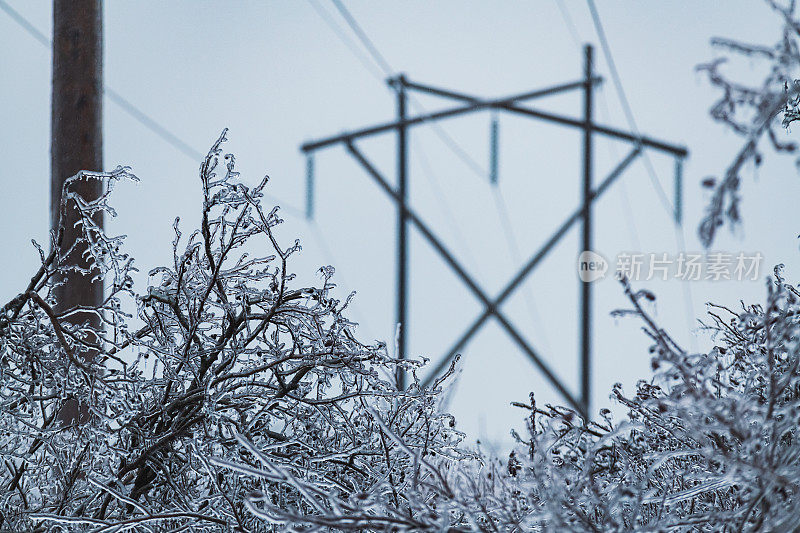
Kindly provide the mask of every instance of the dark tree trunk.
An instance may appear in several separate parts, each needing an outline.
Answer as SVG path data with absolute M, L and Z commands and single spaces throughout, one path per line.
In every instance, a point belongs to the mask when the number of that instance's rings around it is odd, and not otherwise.
M 77 209 L 67 209 L 63 220 L 59 221 L 62 189 L 65 180 L 81 170 L 102 171 L 102 8 L 100 0 L 53 0 L 53 53 L 51 131 L 51 193 L 50 214 L 51 228 L 56 229 L 60 221 L 65 228 L 61 249 L 67 251 L 81 233 L 73 227 L 78 218 Z M 56 289 L 56 312 L 63 312 L 76 306 L 97 306 L 102 303 L 103 286 L 101 281 L 91 281 L 92 276 L 72 272 L 61 279 L 66 282 Z M 97 199 L 102 193 L 102 183 L 97 180 L 81 181 L 71 186 L 70 190 L 79 194 L 86 200 Z M 78 246 L 67 258 L 69 263 L 85 268 L 90 266 L 83 255 L 87 246 Z M 62 410 L 62 420 L 69 421 L 78 418 L 78 403 L 74 400 Z M 77 315 L 69 320 L 74 323 L 90 320 L 99 328 L 100 322 L 94 317 Z M 84 354 L 83 358 L 91 358 L 92 354 Z

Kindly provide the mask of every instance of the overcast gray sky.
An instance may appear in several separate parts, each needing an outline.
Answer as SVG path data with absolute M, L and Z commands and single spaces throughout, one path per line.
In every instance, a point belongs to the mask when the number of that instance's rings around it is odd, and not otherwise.
M 268 192 L 285 207 L 284 244 L 299 236 L 305 248 L 293 265 L 301 279 L 312 280 L 319 265 L 334 264 L 343 295 L 358 290 L 354 313 L 362 338 L 392 341 L 394 334 L 394 206 L 340 146 L 316 154 L 316 219 L 312 226 L 295 213 L 303 204 L 305 161 L 298 149 L 301 142 L 394 118 L 394 96 L 371 61 L 330 1 L 315 3 L 359 51 L 349 48 L 309 2 L 116 1 L 105 4 L 105 83 L 197 151 L 204 153 L 224 126 L 230 128 L 227 150 L 234 152 L 244 181 L 255 184 L 266 172 L 272 179 Z M 465 165 L 428 126 L 412 130 L 410 164 L 411 204 L 493 296 L 578 203 L 581 161 L 579 132 L 536 121 L 500 115 L 500 189 Z M 344 2 L 392 68 L 415 80 L 490 98 L 580 79 L 583 42 L 599 44 L 585 2 L 563 1 L 566 18 L 556 2 Z M 699 184 L 705 176 L 721 173 L 741 142 L 711 120 L 706 112 L 718 94 L 693 67 L 716 56 L 708 40 L 719 35 L 771 45 L 779 36 L 779 21 L 764 4 L 752 1 L 698 2 L 597 2 L 631 108 L 642 132 L 690 148 L 685 171 L 685 249 L 702 250 L 695 233 L 706 199 Z M 37 266 L 38 257 L 29 239 L 47 242 L 51 53 L 4 13 L 0 11 L 0 104 L 2 160 L 0 207 L 0 296 L 4 301 L 19 292 Z M 105 99 L 105 169 L 129 164 L 142 183 L 120 187 L 114 196 L 119 215 L 110 231 L 128 234 L 128 246 L 143 273 L 170 260 L 171 224 L 178 215 L 186 228 L 197 221 L 200 207 L 198 161 L 175 149 Z M 491 322 L 465 350 L 461 373 L 450 407 L 471 437 L 506 443 L 510 426 L 520 426 L 521 414 L 508 405 L 535 390 L 538 401 L 561 401 L 498 326 Z M 578 285 L 575 266 L 579 235 L 573 229 L 503 310 L 577 395 Z M 789 279 L 798 279 L 799 180 L 791 160 L 768 155 L 758 174 L 749 168 L 742 185 L 744 226 L 739 233 L 721 232 L 714 249 L 763 253 L 765 265 L 786 262 Z M 411 244 L 410 355 L 438 359 L 482 309 L 417 233 Z M 677 253 L 679 246 L 671 219 L 640 159 L 596 206 L 596 249 L 611 259 L 622 251 Z M 595 284 L 594 407 L 606 406 L 611 385 L 620 380 L 628 390 L 649 373 L 648 343 L 635 320 L 615 321 L 608 312 L 626 304 L 617 283 L 609 278 Z M 659 296 L 654 310 L 661 322 L 688 348 L 708 346 L 708 338 L 692 335 L 687 307 L 702 318 L 707 300 L 735 306 L 739 300 L 763 301 L 765 268 L 759 282 L 690 282 L 691 304 L 679 281 L 641 283 Z M 488 167 L 489 113 L 480 113 L 440 123 L 447 133 L 483 168 Z M 628 126 L 599 46 L 596 69 L 608 79 L 597 95 L 597 121 L 627 130 Z M 387 176 L 394 179 L 393 135 L 363 141 L 362 148 Z M 47 37 L 52 27 L 50 1 L 7 1 Z M 630 147 L 623 143 L 597 139 L 595 179 L 598 183 Z M 580 117 L 580 92 L 536 101 L 536 107 Z M 652 151 L 650 158 L 668 198 L 673 196 L 673 159 Z M 730 66 L 730 72 L 759 81 L 759 65 L 745 61 Z M 508 240 L 498 205 L 505 204 L 515 243 Z M 430 111 L 451 103 L 419 96 L 419 103 Z

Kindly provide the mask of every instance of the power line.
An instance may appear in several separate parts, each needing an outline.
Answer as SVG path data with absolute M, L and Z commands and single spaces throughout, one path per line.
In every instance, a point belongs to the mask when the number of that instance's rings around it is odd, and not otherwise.
M 582 40 L 570 14 L 567 8 L 564 4 L 563 0 L 557 0 L 557 4 L 563 20 L 572 39 L 578 50 L 582 50 Z
M 342 3 L 336 0 L 332 0 L 335 6 L 356 36 L 371 56 L 374 62 L 378 64 L 386 77 L 393 78 L 397 73 L 386 60 L 352 15 Z M 314 0 L 309 0 L 316 11 L 362 65 L 377 79 L 383 83 L 383 78 L 372 63 L 366 59 L 353 42 L 323 8 Z M 442 191 L 431 172 L 423 153 L 420 151 L 418 156 L 420 160 L 423 171 L 431 186 L 450 223 L 457 241 L 468 257 L 472 257 L 470 249 L 458 228 L 458 224 L 445 199 Z M 455 141 L 437 123 L 429 123 L 433 130 L 450 149 L 471 168 L 481 174 L 482 170 Z M 413 95 L 408 95 L 411 102 L 418 112 L 425 113 L 426 111 Z M 473 259 L 471 264 L 478 265 Z
M 162 139 L 162 140 L 197 163 L 205 157 L 203 153 L 193 148 L 153 118 L 133 104 L 112 88 L 104 85 L 104 93 L 109 99 L 113 103 L 135 120 Z M 38 29 L 18 12 L 8 5 L 5 0 L 0 0 L 0 8 L 15 22 L 32 37 L 45 47 L 49 48 L 53 45 L 51 39 Z M 264 194 L 271 200 L 281 205 L 283 210 L 295 216 L 302 217 L 301 210 L 280 200 L 272 195 Z
M 194 149 L 126 99 L 119 93 L 108 86 L 104 86 L 104 92 L 110 100 L 137 121 L 176 149 L 194 160 L 201 160 L 204 156 L 201 152 Z M 5 0 L 0 0 L 0 6 L 17 24 L 42 45 L 49 48 L 52 46 L 52 41 L 21 15 L 7 4 Z
M 482 275 L 478 262 L 472 252 L 467 240 L 461 231 L 455 215 L 450 207 L 449 203 L 445 194 L 438 182 L 427 157 L 422 148 L 422 144 L 413 139 L 411 140 L 414 147 L 413 153 L 419 161 L 423 174 L 428 181 L 434 194 L 444 213 L 450 225 L 451 232 L 458 243 L 464 250 L 468 261 L 473 264 L 478 272 L 479 277 L 486 278 Z
M 365 57 L 363 53 L 357 45 L 348 37 L 343 29 L 339 25 L 323 7 L 318 0 L 309 0 L 309 2 L 317 13 L 341 41 L 367 70 L 379 81 L 384 82 L 384 76 L 381 72 L 369 58 Z
M 394 76 L 394 71 L 351 14 L 340 0 L 332 0 L 332 2 L 361 42 L 376 62 L 388 77 Z
M 589 5 L 596 28 L 608 63 L 612 73 L 612 77 L 623 104 L 627 110 L 626 114 L 630 117 L 629 126 L 639 136 L 631 109 L 623 92 L 619 76 L 614 62 L 596 9 L 593 3 L 589 0 Z M 619 194 L 627 227 L 634 249 L 640 249 L 638 233 L 636 227 L 625 180 L 621 180 Z M 557 0 L 557 4 L 564 22 L 576 46 L 580 49 L 582 40 L 570 14 L 563 0 Z M 692 328 L 691 319 L 693 315 L 693 308 L 691 288 L 684 283 L 683 296 L 689 330 Z M 665 197 L 648 154 L 644 152 L 645 165 L 656 191 L 661 193 L 662 204 Z M 679 249 L 685 251 L 684 229 L 682 225 L 674 228 L 676 241 Z M 601 104 L 601 110 L 608 120 L 609 112 L 604 92 L 602 86 L 600 90 Z M 618 154 L 613 143 L 608 144 L 610 154 L 614 159 L 618 159 Z M 696 339 L 692 336 L 691 341 L 696 351 Z
M 614 61 L 595 5 L 593 0 L 588 0 L 589 7 L 595 28 L 597 32 L 619 96 L 628 119 L 629 126 L 640 138 L 631 108 L 625 96 L 617 69 Z M 623 204 L 626 223 L 635 248 L 639 248 L 639 241 L 625 184 L 622 180 L 619 194 Z M 581 39 L 568 10 L 562 0 L 557 0 L 558 6 L 565 24 L 575 43 L 579 48 Z M 648 154 L 644 152 L 644 162 L 651 181 L 663 204 L 667 199 Z M 683 283 L 683 295 L 688 327 L 692 329 L 691 317 L 694 315 L 692 294 L 691 287 Z M 681 224 L 673 226 L 676 243 L 680 250 L 685 251 L 685 228 Z M 601 101 L 608 116 L 607 102 L 601 87 Z M 617 155 L 613 145 L 609 143 L 609 149 L 612 155 L 616 159 Z M 692 349 L 697 349 L 697 340 L 691 336 Z M 669 212 L 675 213 L 670 207 Z M 669 206 L 669 201 L 665 202 Z
M 397 72 L 383 56 L 352 14 L 347 9 L 340 0 L 331 0 L 356 36 L 388 78 L 396 76 Z M 429 124 L 447 147 L 469 168 L 478 176 L 482 178 L 486 176 L 485 170 L 437 123 Z M 418 112 L 427 113 L 426 109 L 413 95 L 409 95 L 409 99 Z M 345 37 L 339 36 L 346 42 Z
M 331 0 L 362 44 L 388 77 L 396 76 L 396 72 L 380 52 L 354 17 L 347 9 L 340 0 Z M 521 258 L 516 237 L 511 226 L 510 217 L 505 203 L 499 190 L 493 190 L 493 196 L 495 209 L 499 218 L 509 252 L 515 261 L 520 262 Z M 469 155 L 438 123 L 433 122 L 429 124 L 442 141 L 476 176 L 486 180 L 488 172 Z M 539 319 L 539 314 L 534 300 L 530 291 L 524 291 L 528 309 L 535 324 Z M 426 114 L 426 110 L 413 95 L 409 95 L 411 102 L 418 111 Z M 542 334 L 545 345 L 549 345 L 544 332 Z
M 621 80 L 615 64 L 597 8 L 593 0 L 587 0 L 592 19 L 617 92 L 629 125 L 638 139 L 640 146 L 642 136 L 638 129 L 632 110 L 623 88 Z M 644 151 L 644 160 L 650 179 L 660 198 L 662 204 L 670 214 L 676 213 L 665 193 L 659 181 L 653 164 L 647 152 Z M 685 316 L 690 330 L 692 330 L 694 310 L 692 290 L 688 283 L 683 283 L 683 291 L 686 310 Z M 674 234 L 679 250 L 686 251 L 685 232 L 683 224 L 674 224 Z M 692 336 L 690 340 L 695 350 L 697 349 L 697 340 Z
M 104 93 L 108 96 L 109 100 L 168 144 L 194 161 L 200 161 L 206 156 L 193 148 L 125 98 L 121 94 L 109 87 L 104 86 Z M 49 48 L 53 45 L 50 39 L 19 13 L 8 5 L 5 0 L 0 0 L 0 8 L 15 22 L 32 37 L 45 47 Z M 338 264 L 332 251 L 325 241 L 320 229 L 312 223 L 310 229 L 324 255 L 334 264 Z M 281 201 L 272 195 L 264 193 L 266 198 L 280 205 L 282 210 L 304 221 L 304 216 L 300 209 Z M 365 317 L 354 300 L 351 304 L 356 315 L 362 318 Z M 349 286 L 341 273 L 337 275 L 344 284 Z M 358 321 L 366 324 L 366 321 Z
M 4 11 L 20 26 L 41 44 L 47 47 L 51 47 L 51 41 L 45 34 L 40 31 L 20 14 L 8 5 L 4 0 L 0 0 L 0 8 Z
M 383 71 L 387 77 L 394 77 L 396 72 L 380 52 L 354 17 L 339 0 L 331 0 L 357 37 Z M 469 168 L 479 177 L 486 178 L 486 172 L 439 124 L 432 122 L 428 124 L 447 147 Z M 327 17 L 327 13 L 317 7 L 315 0 L 309 0 L 312 5 L 334 31 L 337 36 L 350 50 L 353 54 L 370 72 L 375 73 L 374 65 L 365 61 L 363 57 L 354 46 L 352 41 L 343 33 L 338 25 Z M 425 109 L 413 95 L 409 95 L 412 105 L 421 113 L 428 113 Z M 433 186 L 432 175 L 426 174 L 429 179 Z M 455 224 L 455 217 L 450 220 Z
M 184 142 L 149 116 L 140 110 L 114 90 L 108 87 L 103 90 L 109 99 L 141 124 L 179 151 L 196 161 L 202 160 L 205 156 Z
M 615 64 L 594 0 L 587 0 L 587 2 L 597 34 L 617 92 L 625 114 L 629 126 L 640 144 L 642 136 L 637 125 L 630 105 L 623 88 L 620 77 Z M 669 213 L 674 213 L 674 209 L 658 179 L 655 169 L 647 152 L 643 153 L 648 173 L 650 178 L 662 204 Z
M 388 77 L 396 76 L 396 72 L 380 52 L 354 17 L 347 9 L 340 0 L 331 0 L 334 4 L 363 45 Z M 467 151 L 462 147 L 435 121 L 428 124 L 447 147 L 479 178 L 486 179 L 487 171 L 469 155 Z M 413 95 L 409 95 L 412 105 L 421 113 L 427 113 L 426 109 Z M 337 35 L 345 42 L 350 42 L 337 31 Z M 498 212 L 498 216 L 502 217 L 502 213 Z M 354 52 L 358 58 L 360 56 Z
M 419 160 L 420 166 L 450 225 L 452 234 L 473 265 L 478 265 L 466 240 L 460 230 L 458 223 L 434 174 L 427 158 L 423 152 L 421 144 L 412 140 L 415 147 L 413 152 Z M 373 63 L 367 60 L 349 37 L 343 32 L 341 28 L 319 4 L 316 0 L 308 0 L 320 16 L 365 68 L 371 72 L 379 81 L 383 81 L 383 77 Z M 350 27 L 360 39 L 363 45 L 374 52 L 372 56 L 374 61 L 383 65 L 384 73 L 389 76 L 394 76 L 395 72 L 375 46 L 348 10 L 340 3 L 334 2 L 341 13 L 348 22 Z M 464 153 L 463 149 L 453 142 L 456 153 Z M 412 98 L 412 103 L 419 107 L 417 102 Z M 434 122 L 429 126 L 437 126 Z M 478 167 L 479 172 L 483 171 Z
M 627 191 L 626 180 L 620 180 L 618 195 L 622 204 L 627 228 L 633 249 L 639 249 L 640 247 L 638 236 L 636 229 L 631 206 Z M 562 0 L 557 0 L 557 4 L 563 21 L 577 49 L 581 51 L 583 40 L 571 16 L 567 7 Z M 603 86 L 599 86 L 600 104 L 600 110 L 605 122 L 609 122 L 610 115 Z M 614 143 L 606 143 L 609 153 L 613 160 L 619 160 L 619 155 Z
M 465 251 L 468 261 L 474 265 L 479 277 L 483 277 L 478 261 L 474 257 L 468 244 L 459 227 L 454 214 L 451 210 L 444 194 L 435 177 L 426 156 L 424 155 L 421 144 L 415 143 L 415 148 L 414 152 L 417 156 L 424 174 L 428 180 L 440 205 L 441 205 L 446 216 L 451 223 L 451 231 L 458 242 Z M 506 204 L 499 187 L 493 187 L 492 190 L 501 223 L 512 260 L 517 264 L 521 263 L 522 259 L 510 219 Z M 524 293 L 528 311 L 531 316 L 534 331 L 541 336 L 545 349 L 549 352 L 553 352 L 545 331 L 538 326 L 543 323 L 534 299 L 533 292 L 528 288 Z
M 380 52 L 353 16 L 339 0 L 332 0 L 334 4 L 363 45 L 388 77 L 396 76 L 396 72 Z M 432 188 L 450 223 L 453 234 L 469 259 L 472 255 L 470 249 L 460 231 L 454 215 L 451 211 L 424 155 L 420 151 L 419 158 L 422 169 Z M 486 178 L 487 173 L 438 123 L 432 122 L 428 124 L 446 146 L 474 173 L 481 178 Z M 520 262 L 521 258 L 515 236 L 510 225 L 510 217 L 502 198 L 498 199 L 498 191 L 494 190 L 495 206 L 510 254 L 516 262 Z M 365 67 L 374 72 L 373 67 L 364 63 L 363 57 L 353 49 L 352 42 L 343 35 L 336 24 L 326 19 L 329 25 Z M 534 323 L 534 329 L 539 321 L 539 315 L 530 291 L 525 291 L 527 306 Z M 410 95 L 411 104 L 421 113 L 427 112 L 414 96 Z M 542 333 L 545 345 L 549 346 L 546 335 Z M 318 9 L 318 13 L 325 19 L 325 14 Z M 471 263 L 477 266 L 477 261 L 470 259 Z M 418 143 L 414 143 L 417 147 L 415 151 L 421 149 Z M 314 1 L 310 0 L 316 9 Z
M 415 147 L 414 152 L 420 161 L 420 165 L 433 190 L 436 197 L 451 225 L 451 231 L 459 244 L 464 250 L 470 264 L 474 265 L 479 277 L 483 277 L 479 264 L 473 255 L 467 241 L 461 231 L 444 193 L 438 183 L 427 158 L 424 153 L 421 144 L 414 143 Z M 507 207 L 500 187 L 492 187 L 493 196 L 497 213 L 506 239 L 506 244 L 512 259 L 516 264 L 522 263 L 522 257 Z M 543 323 L 532 292 L 529 287 L 523 293 L 525 297 L 527 308 L 532 320 L 533 329 L 542 339 L 545 348 L 548 352 L 552 352 L 551 346 L 544 329 L 540 329 L 539 325 Z
M 620 180 L 619 189 L 619 197 L 622 204 L 626 223 L 633 250 L 640 250 L 641 247 L 630 201 L 625 180 Z M 600 97 L 600 110 L 605 122 L 609 122 L 610 114 L 606 97 L 602 86 L 599 91 Z M 614 143 L 606 143 L 610 155 L 613 160 L 619 160 L 619 154 Z

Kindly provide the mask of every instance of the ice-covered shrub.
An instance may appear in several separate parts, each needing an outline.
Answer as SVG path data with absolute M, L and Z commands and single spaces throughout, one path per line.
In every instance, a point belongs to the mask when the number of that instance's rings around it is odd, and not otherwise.
M 392 378 L 399 364 L 413 374 L 418 363 L 392 360 L 384 346 L 359 343 L 345 313 L 349 300 L 334 299 L 333 267 L 322 268 L 320 286 L 296 287 L 288 264 L 300 245 L 281 246 L 273 230 L 281 222 L 277 209 L 265 210 L 260 202 L 267 179 L 251 189 L 238 180 L 233 155 L 222 155 L 223 132 L 200 167 L 203 201 L 201 226 L 185 236 L 175 221 L 172 264 L 151 271 L 156 283 L 140 295 L 132 284 L 133 261 L 122 251 L 122 237 L 107 237 L 91 218 L 98 211 L 112 214 L 107 194 L 90 204 L 68 191 L 63 198 L 82 209 L 82 236 L 90 245 L 92 269 L 84 274 L 104 278 L 108 295 L 101 309 L 79 310 L 101 316 L 103 329 L 69 319 L 76 310 L 56 314 L 52 294 L 54 274 L 67 266 L 60 234 L 54 235 L 51 254 L 40 249 L 42 264 L 26 289 L 1 309 L 0 334 L 0 528 L 51 530 L 227 530 L 250 531 L 282 529 L 313 515 L 310 523 L 324 524 L 340 518 L 358 527 L 415 524 L 415 514 L 426 512 L 427 500 L 408 496 L 414 486 L 421 495 L 432 471 L 419 467 L 435 462 L 439 470 L 466 457 L 456 448 L 461 438 L 450 417 L 437 412 L 434 392 L 421 389 L 416 378 L 406 391 L 397 391 Z M 65 425 L 58 415 L 67 400 L 80 403 L 81 418 Z M 82 173 L 72 179 L 132 179 L 126 168 L 107 174 Z M 135 300 L 138 317 L 126 316 L 124 299 Z
M 533 402 L 518 405 L 530 411 L 529 436 L 523 439 L 523 452 L 512 457 L 513 475 L 532 510 L 525 519 L 526 527 L 560 531 L 791 531 L 797 526 L 800 483 L 800 350 L 797 343 L 800 336 L 800 293 L 781 278 L 778 270 L 769 285 L 766 305 L 744 306 L 738 311 L 712 306 L 708 328 L 718 336 L 718 344 L 711 352 L 694 354 L 684 351 L 652 320 L 640 302 L 649 295 L 644 291 L 635 292 L 623 282 L 633 308 L 619 312 L 643 319 L 645 333 L 652 338 L 654 378 L 638 383 L 634 396 L 626 396 L 618 385 L 611 396 L 627 408 L 627 415 L 620 422 L 613 422 L 607 409 L 600 412 L 601 422 L 586 424 L 571 411 L 550 406 L 542 409 Z
M 796 153 L 797 143 L 781 139 L 782 129 L 798 118 L 797 109 L 800 87 L 794 80 L 800 75 L 800 23 L 795 12 L 797 6 L 795 1 L 767 0 L 769 7 L 777 14 L 783 25 L 780 39 L 773 45 L 752 44 L 726 38 L 713 38 L 710 44 L 726 54 L 696 68 L 706 74 L 711 84 L 720 91 L 721 95 L 711 108 L 710 114 L 713 119 L 743 138 L 743 144 L 719 180 L 711 176 L 703 180 L 703 185 L 713 191 L 698 230 L 699 239 L 706 246 L 710 246 L 718 228 L 728 221 L 733 227 L 740 222 L 740 187 L 741 175 L 749 161 L 760 166 L 765 143 L 778 153 Z M 750 80 L 733 77 L 725 72 L 725 64 L 732 58 L 744 59 L 764 69 L 765 77 L 754 85 Z
M 109 294 L 101 308 L 55 311 L 52 291 L 57 272 L 69 267 L 60 232 L 52 236 L 51 253 L 39 248 L 42 264 L 25 289 L 0 310 L 0 528 L 43 531 L 634 531 L 787 531 L 797 527 L 797 493 L 800 488 L 800 357 L 799 338 L 800 293 L 775 270 L 764 305 L 744 305 L 737 311 L 712 305 L 707 330 L 716 335 L 716 347 L 708 353 L 688 353 L 654 322 L 642 303 L 654 295 L 622 283 L 632 307 L 618 312 L 641 320 L 652 343 L 653 377 L 639 383 L 631 397 L 615 386 L 611 397 L 625 407 L 626 415 L 615 422 L 607 409 L 589 422 L 567 408 L 526 402 L 528 428 L 507 460 L 465 451 L 453 417 L 439 411 L 437 395 L 453 368 L 426 390 L 418 384 L 419 362 L 393 360 L 383 344 L 361 344 L 346 314 L 349 299 L 336 300 L 331 266 L 320 269 L 320 286 L 296 287 L 288 264 L 300 245 L 282 247 L 274 231 L 280 221 L 277 208 L 266 212 L 260 203 L 266 179 L 251 189 L 238 180 L 233 155 L 222 155 L 223 132 L 200 167 L 203 201 L 200 227 L 184 237 L 176 220 L 171 264 L 150 271 L 157 283 L 138 294 L 132 281 L 133 261 L 122 250 L 122 237 L 108 237 L 93 221 L 98 211 L 113 215 L 108 194 L 89 204 L 67 190 L 63 202 L 73 202 L 82 212 L 81 232 L 93 261 L 86 275 L 103 277 Z M 73 179 L 103 179 L 110 185 L 133 177 L 125 167 L 108 174 L 81 173 Z M 399 392 L 392 378 L 400 366 L 412 375 L 410 387 Z M 67 402 L 78 402 L 80 418 L 67 421 L 60 413 Z

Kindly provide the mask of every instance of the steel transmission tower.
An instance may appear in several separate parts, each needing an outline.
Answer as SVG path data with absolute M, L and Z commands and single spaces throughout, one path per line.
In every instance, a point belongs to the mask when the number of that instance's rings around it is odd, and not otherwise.
M 686 148 L 644 136 L 597 124 L 593 117 L 593 91 L 603 80 L 593 72 L 593 48 L 587 44 L 585 48 L 583 79 L 502 98 L 484 99 L 470 95 L 414 82 L 402 75 L 387 80 L 397 96 L 397 117 L 395 121 L 376 125 L 303 144 L 300 149 L 308 156 L 307 177 L 307 217 L 313 216 L 313 153 L 324 148 L 342 145 L 397 206 L 397 243 L 396 318 L 401 327 L 398 342 L 398 357 L 405 357 L 408 337 L 408 227 L 413 225 L 469 290 L 484 306 L 483 310 L 427 374 L 426 384 L 432 382 L 468 344 L 489 318 L 493 317 L 570 405 L 586 417 L 590 413 L 591 381 L 592 283 L 580 282 L 580 395 L 577 399 L 554 374 L 545 362 L 503 314 L 501 306 L 575 224 L 581 222 L 581 251 L 593 249 L 592 205 L 645 150 L 653 150 L 675 156 L 675 221 L 680 224 L 681 167 L 688 153 Z M 408 203 L 408 133 L 410 128 L 483 110 L 508 113 L 582 131 L 582 193 L 579 206 L 571 212 L 540 249 L 535 252 L 494 298 L 489 296 Z M 397 186 L 393 187 L 356 144 L 360 139 L 393 132 L 397 137 Z M 596 134 L 633 145 L 631 150 L 596 187 L 593 181 L 593 141 Z M 583 117 L 574 118 L 529 107 L 522 103 L 542 97 L 577 90 L 583 91 Z M 407 108 L 409 90 L 455 100 L 458 105 L 434 112 L 408 117 Z M 492 124 L 492 160 L 490 166 L 491 181 L 496 184 L 496 124 Z M 402 389 L 406 383 L 402 371 L 398 371 L 397 386 Z

